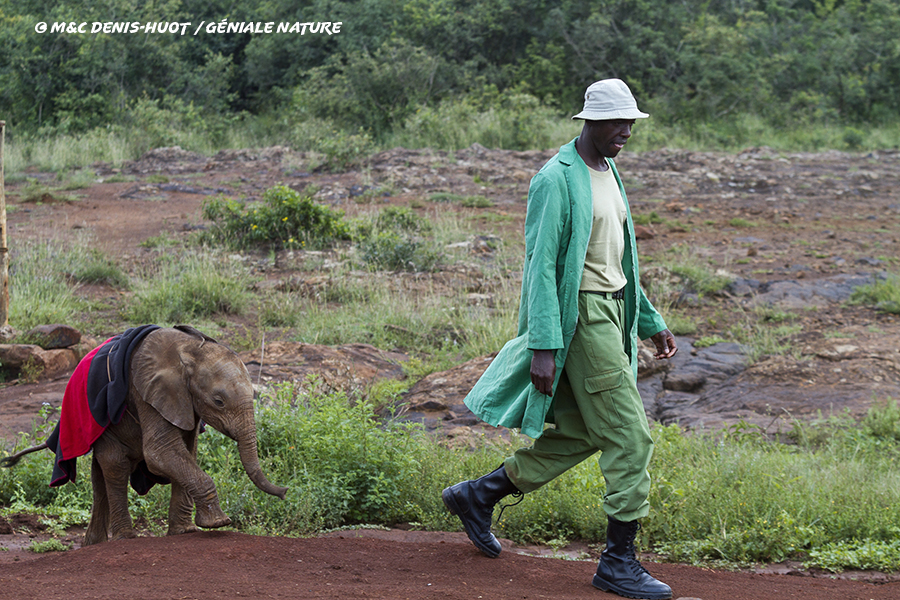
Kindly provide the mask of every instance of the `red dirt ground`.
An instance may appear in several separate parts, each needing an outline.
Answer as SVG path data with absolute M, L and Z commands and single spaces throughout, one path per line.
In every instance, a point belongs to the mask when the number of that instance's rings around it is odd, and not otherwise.
M 351 532 L 311 539 L 260 537 L 225 531 L 195 533 L 181 536 L 124 540 L 2 565 L 0 572 L 0 600 L 47 600 L 140 598 L 144 600 L 187 600 L 263 598 L 465 599 L 532 599 L 617 598 L 590 586 L 594 563 L 533 557 L 506 552 L 496 559 L 485 558 L 459 534 L 421 532 L 389 541 Z M 780 598 L 827 600 L 895 600 L 900 597 L 900 582 L 874 584 L 838 579 L 714 571 L 681 565 L 645 563 L 653 574 L 671 585 L 675 598 L 713 600 L 771 600 Z

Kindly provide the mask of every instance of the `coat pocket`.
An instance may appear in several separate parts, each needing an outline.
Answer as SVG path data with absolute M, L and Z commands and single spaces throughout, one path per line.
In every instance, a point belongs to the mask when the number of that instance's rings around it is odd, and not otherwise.
M 585 379 L 585 390 L 589 393 L 596 393 L 613 390 L 621 387 L 624 381 L 625 371 L 622 369 L 617 369 L 613 371 L 599 374 Z

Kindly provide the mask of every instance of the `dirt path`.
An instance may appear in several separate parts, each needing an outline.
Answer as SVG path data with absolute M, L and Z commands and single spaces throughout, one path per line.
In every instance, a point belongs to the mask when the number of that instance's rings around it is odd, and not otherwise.
M 124 540 L 1 566 L 0 575 L 0 600 L 48 600 L 140 598 L 144 600 L 215 600 L 244 598 L 319 599 L 367 598 L 373 600 L 421 599 L 492 599 L 497 600 L 615 598 L 590 586 L 595 563 L 531 557 L 506 552 L 496 559 L 487 558 L 462 539 L 462 534 L 421 533 L 398 542 L 358 537 L 349 532 L 337 537 L 306 539 L 249 536 L 232 532 L 205 532 L 172 537 Z M 900 582 L 878 585 L 844 580 L 712 571 L 680 565 L 646 563 L 652 573 L 672 586 L 675 598 L 700 598 L 706 600 L 770 600 L 785 599 L 846 600 L 894 600 L 900 596 Z

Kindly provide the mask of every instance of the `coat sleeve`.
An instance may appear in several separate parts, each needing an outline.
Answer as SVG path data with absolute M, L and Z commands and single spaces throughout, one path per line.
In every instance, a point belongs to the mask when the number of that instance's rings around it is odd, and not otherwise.
M 655 334 L 667 329 L 665 321 L 649 300 L 642 288 L 638 286 L 639 305 L 638 318 L 638 337 L 643 340 L 649 338 Z
M 529 349 L 559 349 L 564 347 L 558 281 L 561 275 L 560 252 L 565 226 L 569 213 L 565 177 L 550 177 L 544 172 L 540 172 L 533 178 L 529 191 L 525 228 L 526 250 L 523 289 L 524 298 L 523 307 L 527 312 L 526 324 Z

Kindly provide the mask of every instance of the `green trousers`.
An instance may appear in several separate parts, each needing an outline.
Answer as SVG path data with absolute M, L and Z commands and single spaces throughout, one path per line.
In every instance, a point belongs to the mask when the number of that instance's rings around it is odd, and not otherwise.
M 652 454 L 653 443 L 647 420 L 628 357 L 624 350 L 624 301 L 582 292 L 579 296 L 579 320 L 552 404 L 555 427 L 546 429 L 530 448 L 520 449 L 504 463 L 509 478 L 519 490 L 526 493 L 536 490 L 569 469 L 600 451 L 599 463 L 607 488 L 603 501 L 604 512 L 621 521 L 632 521 L 648 515 L 650 478 L 647 468 Z

